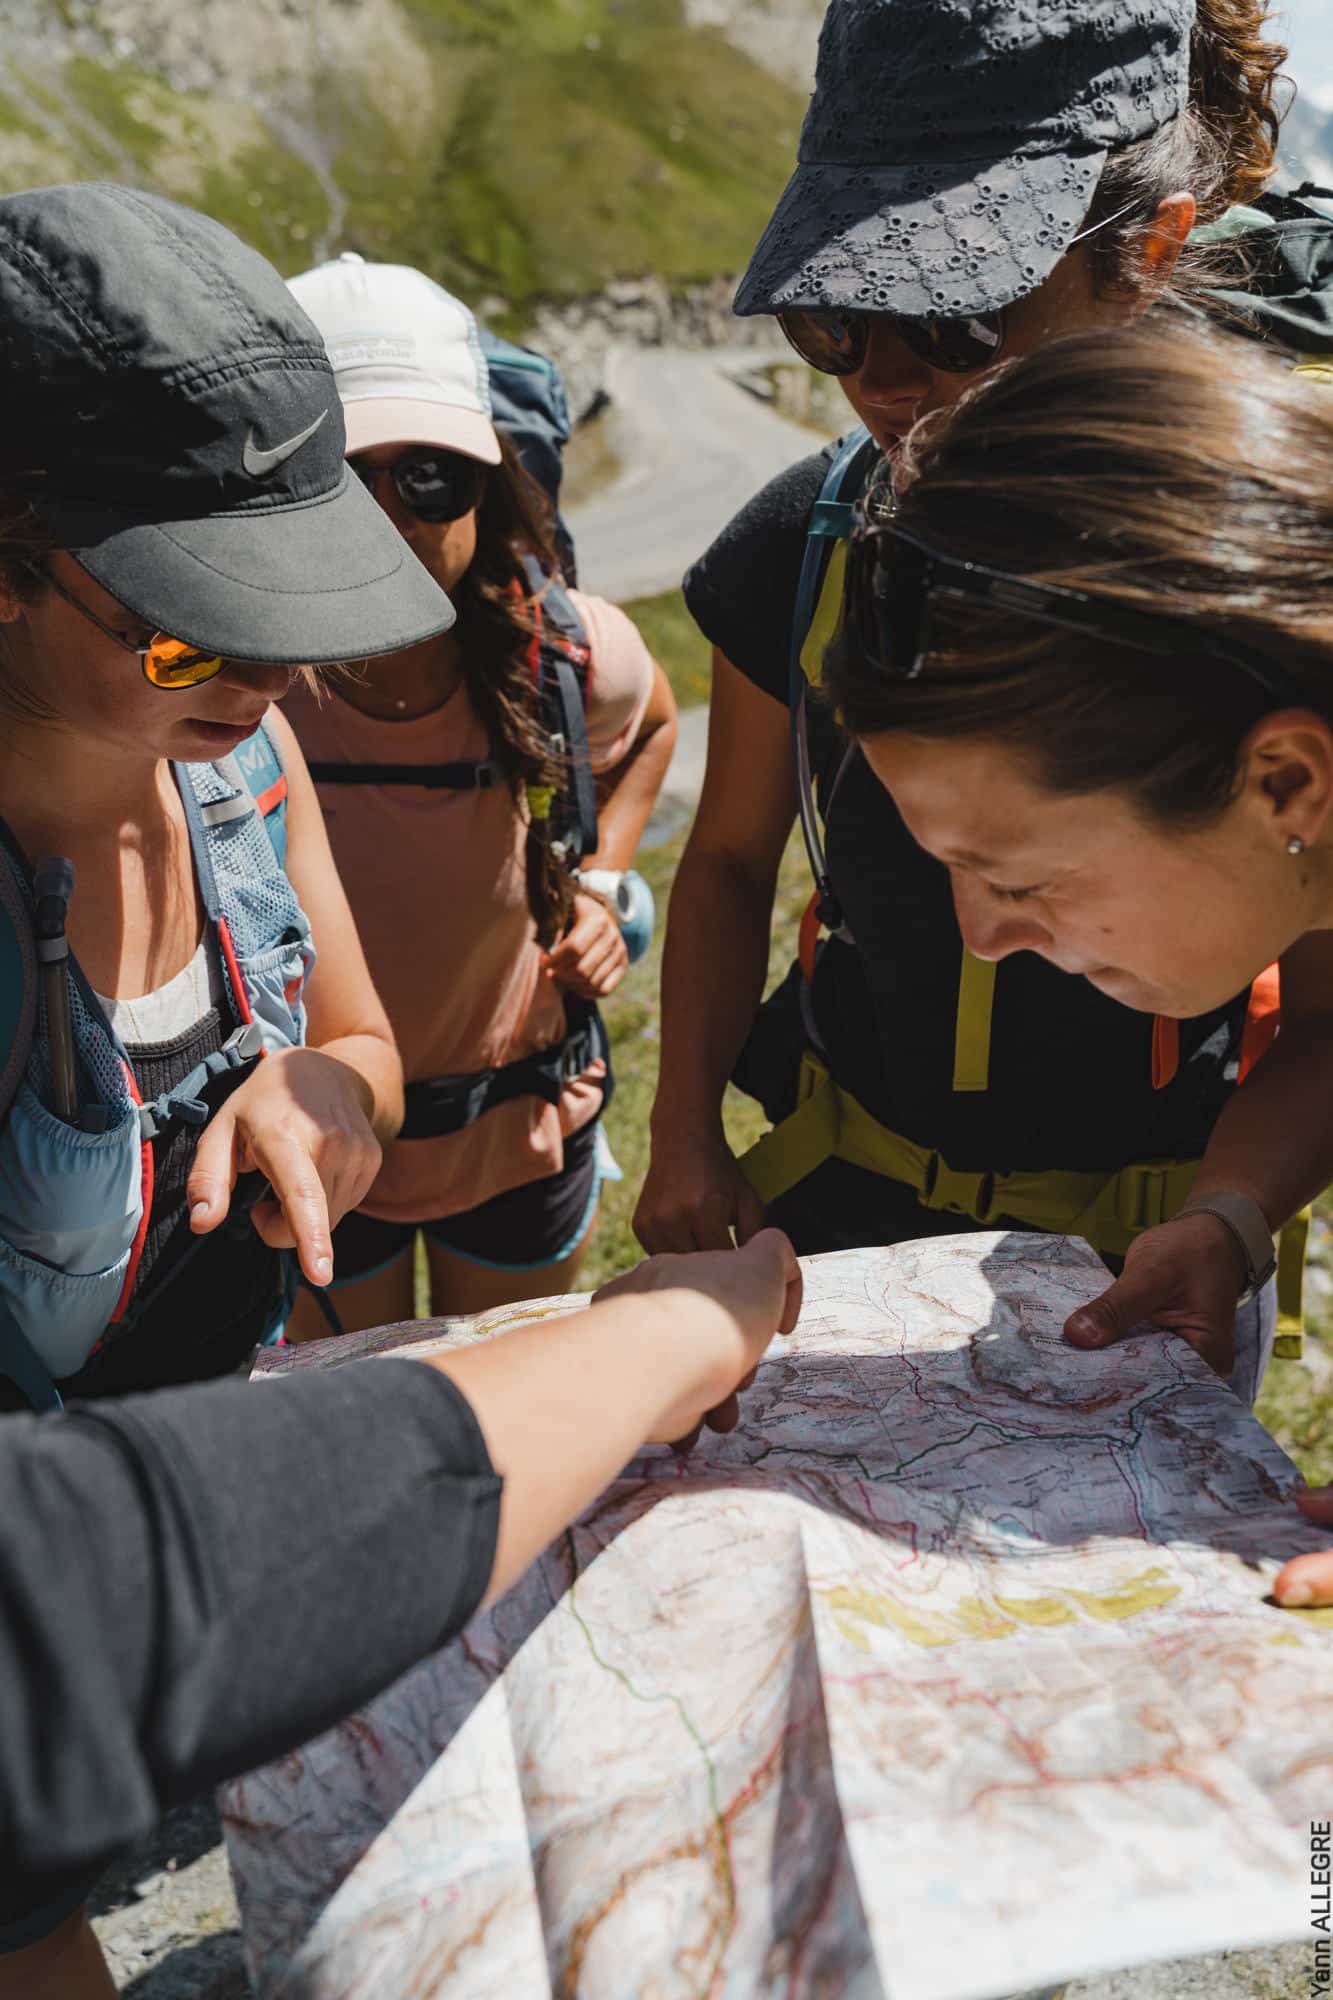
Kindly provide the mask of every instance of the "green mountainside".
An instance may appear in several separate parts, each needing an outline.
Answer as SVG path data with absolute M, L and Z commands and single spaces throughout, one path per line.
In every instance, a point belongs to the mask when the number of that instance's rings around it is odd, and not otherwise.
M 0 25 L 0 192 L 65 178 L 129 178 L 209 210 L 290 271 L 340 247 L 415 263 L 470 294 L 499 297 L 518 320 L 535 299 L 585 295 L 620 277 L 656 273 L 675 286 L 742 266 L 791 165 L 803 107 L 801 94 L 711 26 L 691 26 L 685 0 L 294 0 L 208 0 L 209 39 L 184 40 L 174 0 L 28 0 L 28 33 Z

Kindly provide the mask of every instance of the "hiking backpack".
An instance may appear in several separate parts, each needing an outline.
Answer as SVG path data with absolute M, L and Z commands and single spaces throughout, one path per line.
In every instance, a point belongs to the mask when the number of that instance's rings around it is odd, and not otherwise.
M 479 331 L 482 349 L 489 371 L 494 420 L 498 430 L 512 442 L 525 469 L 547 493 L 555 509 L 557 550 L 566 584 L 577 586 L 577 569 L 573 541 L 559 508 L 563 471 L 563 451 L 570 438 L 572 426 L 563 379 L 555 362 L 533 350 L 517 345 L 482 327 Z

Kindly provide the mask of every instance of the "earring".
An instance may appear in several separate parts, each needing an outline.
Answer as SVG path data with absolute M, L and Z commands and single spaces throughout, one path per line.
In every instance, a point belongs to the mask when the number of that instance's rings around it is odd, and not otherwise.
M 1286 854 L 1296 858 L 1305 852 L 1305 843 L 1303 838 L 1298 835 L 1293 835 L 1286 844 Z

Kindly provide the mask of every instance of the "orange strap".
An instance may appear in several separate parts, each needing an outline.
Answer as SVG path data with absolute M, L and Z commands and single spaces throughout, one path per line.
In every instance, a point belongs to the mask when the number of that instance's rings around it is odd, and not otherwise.
M 1249 1008 L 1243 1030 L 1237 1082 L 1243 1082 L 1274 1043 L 1280 1023 L 1280 967 L 1275 963 L 1255 981 L 1252 987 Z
M 1152 1049 L 1152 1081 L 1155 1091 L 1167 1087 L 1174 1079 L 1179 1069 L 1179 1025 L 1177 1019 L 1160 1016 L 1154 1017 Z
M 1273 1043 L 1280 1024 L 1280 967 L 1274 963 L 1253 982 L 1242 1034 L 1237 1081 L 1242 1084 Z M 1172 1082 L 1179 1069 L 1179 1027 L 1176 1019 L 1158 1016 L 1154 1020 L 1152 1051 L 1152 1077 L 1154 1089 L 1163 1089 Z

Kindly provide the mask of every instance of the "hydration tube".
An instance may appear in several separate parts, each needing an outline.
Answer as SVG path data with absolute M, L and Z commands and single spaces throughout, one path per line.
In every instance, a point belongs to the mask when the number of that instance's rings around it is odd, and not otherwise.
M 68 1124 L 76 1123 L 78 1115 L 77 1082 L 69 993 L 69 948 L 66 930 L 69 904 L 75 884 L 74 864 L 63 856 L 52 856 L 39 863 L 34 873 L 36 953 L 40 971 L 52 1067 L 53 1106 L 57 1116 Z

